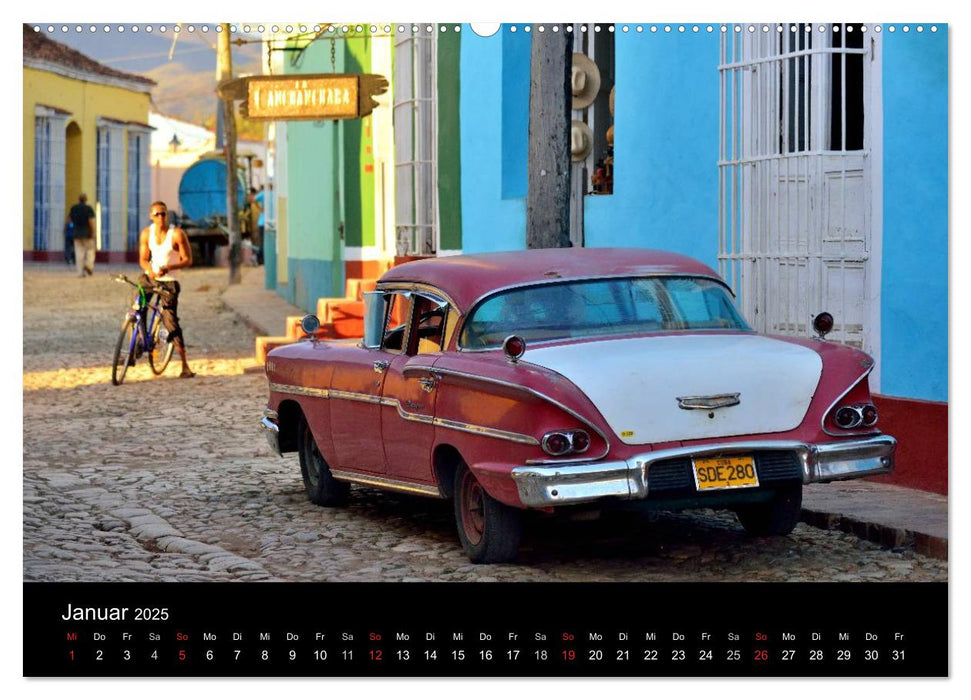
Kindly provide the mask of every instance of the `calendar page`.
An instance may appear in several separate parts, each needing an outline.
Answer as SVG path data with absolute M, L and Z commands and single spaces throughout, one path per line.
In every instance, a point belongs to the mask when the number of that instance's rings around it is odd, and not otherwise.
M 414 13 L 360 8 L 351 22 L 27 22 L 23 24 L 23 576 L 24 677 L 237 678 L 944 678 L 948 675 L 949 25 L 945 22 L 614 21 L 550 22 L 390 22 Z M 871 8 L 853 20 L 895 19 Z M 724 6 L 713 15 L 757 20 Z M 763 19 L 800 19 L 791 7 Z M 572 18 L 596 19 L 601 9 L 589 6 Z

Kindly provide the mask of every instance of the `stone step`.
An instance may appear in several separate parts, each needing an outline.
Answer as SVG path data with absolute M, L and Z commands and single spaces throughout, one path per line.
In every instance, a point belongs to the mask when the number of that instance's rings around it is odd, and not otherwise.
M 255 340 L 255 359 L 261 365 L 265 365 L 267 355 L 272 349 L 293 343 L 295 339 L 285 336 L 258 336 Z
M 330 304 L 330 315 L 329 322 L 334 322 L 345 319 L 352 318 L 363 320 L 364 316 L 364 301 L 343 301 Z
M 320 329 L 313 335 L 320 339 L 355 339 L 363 337 L 363 327 L 364 309 L 363 294 L 376 288 L 377 280 L 364 278 L 348 278 L 345 283 L 345 297 L 335 297 L 321 298 L 317 300 L 316 314 L 321 324 Z M 267 353 L 274 348 L 295 342 L 306 337 L 301 327 L 302 316 L 286 316 L 285 336 L 262 336 L 256 338 L 256 360 L 261 364 L 265 364 Z

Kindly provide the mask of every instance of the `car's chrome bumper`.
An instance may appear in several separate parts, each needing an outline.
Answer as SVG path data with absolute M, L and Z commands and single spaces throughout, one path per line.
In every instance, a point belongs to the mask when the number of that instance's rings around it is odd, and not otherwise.
M 797 453 L 801 463 L 803 484 L 864 477 L 888 473 L 893 469 L 896 441 L 893 437 L 882 435 L 876 437 L 817 445 L 790 441 L 767 441 L 728 443 L 671 449 L 645 453 L 630 459 L 596 463 L 514 467 L 511 472 L 523 505 L 541 507 L 594 501 L 601 498 L 642 499 L 648 497 L 648 475 L 651 465 L 661 461 L 679 458 L 738 454 L 769 450 L 788 450 Z
M 278 454 L 282 456 L 282 452 L 279 443 L 279 429 L 278 416 L 277 412 L 270 409 L 265 409 L 259 425 L 260 429 L 264 434 L 271 448 Z

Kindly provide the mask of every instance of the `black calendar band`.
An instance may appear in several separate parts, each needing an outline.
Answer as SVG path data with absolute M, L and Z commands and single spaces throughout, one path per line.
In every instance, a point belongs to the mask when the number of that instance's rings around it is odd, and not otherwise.
M 941 583 L 834 584 L 704 583 L 560 584 L 160 583 L 24 583 L 24 676 L 279 677 L 526 677 L 939 677 L 948 675 L 948 585 Z

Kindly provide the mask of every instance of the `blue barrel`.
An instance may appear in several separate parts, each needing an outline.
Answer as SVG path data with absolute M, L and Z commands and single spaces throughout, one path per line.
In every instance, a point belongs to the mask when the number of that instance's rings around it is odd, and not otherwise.
M 217 218 L 226 219 L 226 167 L 224 159 L 211 158 L 199 160 L 185 171 L 179 183 L 179 201 L 182 212 L 192 220 L 200 222 Z M 237 173 L 238 206 L 241 210 L 245 205 L 246 188 L 242 175 Z

